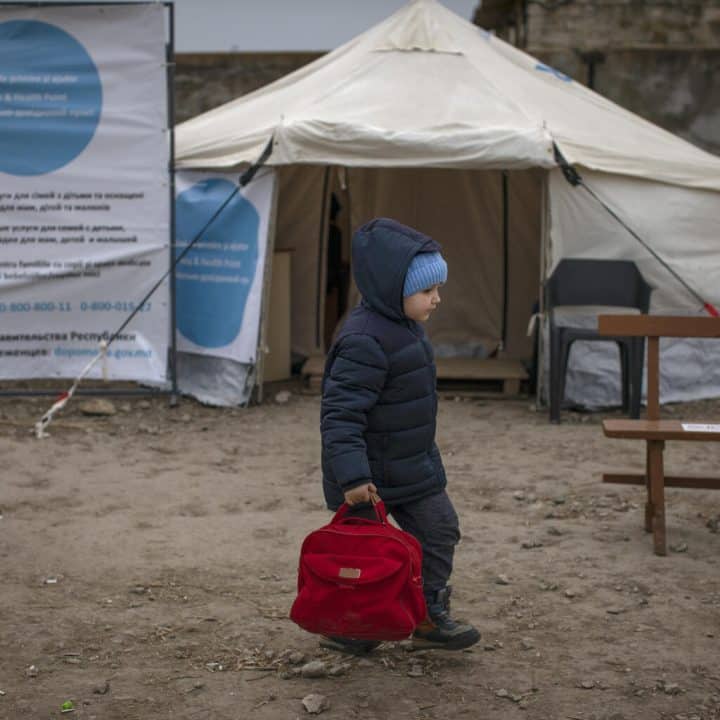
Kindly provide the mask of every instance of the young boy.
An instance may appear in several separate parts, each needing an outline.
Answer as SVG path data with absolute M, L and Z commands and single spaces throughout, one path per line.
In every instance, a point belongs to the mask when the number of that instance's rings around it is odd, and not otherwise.
M 475 644 L 481 635 L 473 626 L 453 620 L 449 613 L 450 580 L 454 549 L 460 537 L 457 515 L 445 490 L 446 476 L 435 438 L 437 403 L 435 367 L 432 348 L 420 323 L 426 322 L 440 302 L 439 288 L 447 280 L 447 267 L 436 241 L 391 219 L 378 218 L 359 228 L 352 240 L 353 273 L 363 300 L 348 317 L 329 352 L 324 373 L 321 417 L 323 486 L 327 506 L 334 511 L 345 501 L 359 514 L 366 514 L 371 493 L 378 493 L 400 527 L 418 538 L 423 550 L 423 579 L 429 617 L 414 632 L 415 645 L 456 650 Z M 368 651 L 379 643 L 332 638 L 335 643 Z

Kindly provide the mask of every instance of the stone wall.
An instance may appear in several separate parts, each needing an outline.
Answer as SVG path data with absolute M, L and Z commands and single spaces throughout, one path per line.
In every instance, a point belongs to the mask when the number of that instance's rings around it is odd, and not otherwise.
M 720 0 L 525 0 L 525 26 L 519 36 L 527 38 L 527 52 L 631 111 L 710 152 L 720 155 L 720 87 L 715 79 L 720 71 Z M 501 33 L 511 41 L 515 38 L 515 27 L 504 27 Z M 517 15 L 508 11 L 507 21 L 512 24 Z M 480 5 L 477 14 L 478 21 L 482 15 Z
M 707 151 L 720 155 L 720 84 L 716 81 L 720 70 L 720 49 L 695 49 L 626 47 L 606 50 L 595 63 L 593 71 L 583 58 L 588 56 L 571 49 L 530 49 L 531 53 L 547 64 L 588 85 L 592 85 L 597 92 L 621 106 Z M 594 76 L 592 83 L 588 82 L 591 71 Z
M 205 54 L 180 54 L 176 55 L 175 80 L 175 101 L 176 123 L 181 122 L 226 103 L 274 81 L 296 70 L 320 56 L 320 53 L 211 53 Z
M 547 0 L 543 2 L 527 0 L 527 34 L 529 47 L 549 46 L 563 47 L 598 48 L 622 47 L 641 45 L 717 47 L 720 43 L 720 2 L 716 0 Z

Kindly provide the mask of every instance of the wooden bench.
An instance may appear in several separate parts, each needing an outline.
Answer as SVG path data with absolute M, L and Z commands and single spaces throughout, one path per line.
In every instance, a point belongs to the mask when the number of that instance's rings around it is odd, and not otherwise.
M 689 422 L 678 420 L 660 420 L 659 385 L 659 337 L 720 338 L 720 318 L 640 315 L 600 315 L 598 328 L 601 335 L 647 337 L 647 418 L 638 420 L 624 419 L 607 419 L 603 421 L 603 431 L 607 437 L 645 440 L 646 446 L 646 468 L 644 473 L 603 473 L 603 483 L 645 484 L 647 488 L 647 499 L 645 511 L 645 531 L 653 533 L 654 550 L 657 555 L 666 555 L 665 503 L 664 486 L 689 488 L 720 489 L 720 477 L 664 476 L 663 455 L 665 441 L 679 441 L 720 442 L 720 424 Z

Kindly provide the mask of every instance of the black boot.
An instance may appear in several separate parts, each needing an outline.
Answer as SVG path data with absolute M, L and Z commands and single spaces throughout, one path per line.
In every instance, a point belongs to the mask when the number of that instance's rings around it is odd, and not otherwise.
M 331 636 L 323 636 L 319 643 L 321 647 L 335 651 L 358 656 L 366 655 L 379 646 L 381 642 L 377 641 L 354 639 Z
M 436 592 L 427 602 L 428 616 L 416 629 L 413 636 L 413 646 L 417 649 L 436 649 L 459 650 L 469 647 L 480 640 L 480 632 L 470 624 L 455 621 L 450 616 L 450 601 L 451 587 L 447 586 Z

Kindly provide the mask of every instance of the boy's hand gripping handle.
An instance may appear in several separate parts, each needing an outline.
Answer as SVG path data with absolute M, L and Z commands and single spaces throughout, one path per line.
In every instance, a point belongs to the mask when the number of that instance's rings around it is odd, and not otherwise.
M 377 493 L 371 493 L 371 502 L 378 521 L 384 524 L 387 522 L 387 515 L 384 503 Z M 338 509 L 331 522 L 333 524 L 338 523 L 345 519 L 348 513 L 351 509 L 351 506 L 344 502 Z M 347 519 L 364 519 L 362 518 L 355 518 L 351 517 Z

